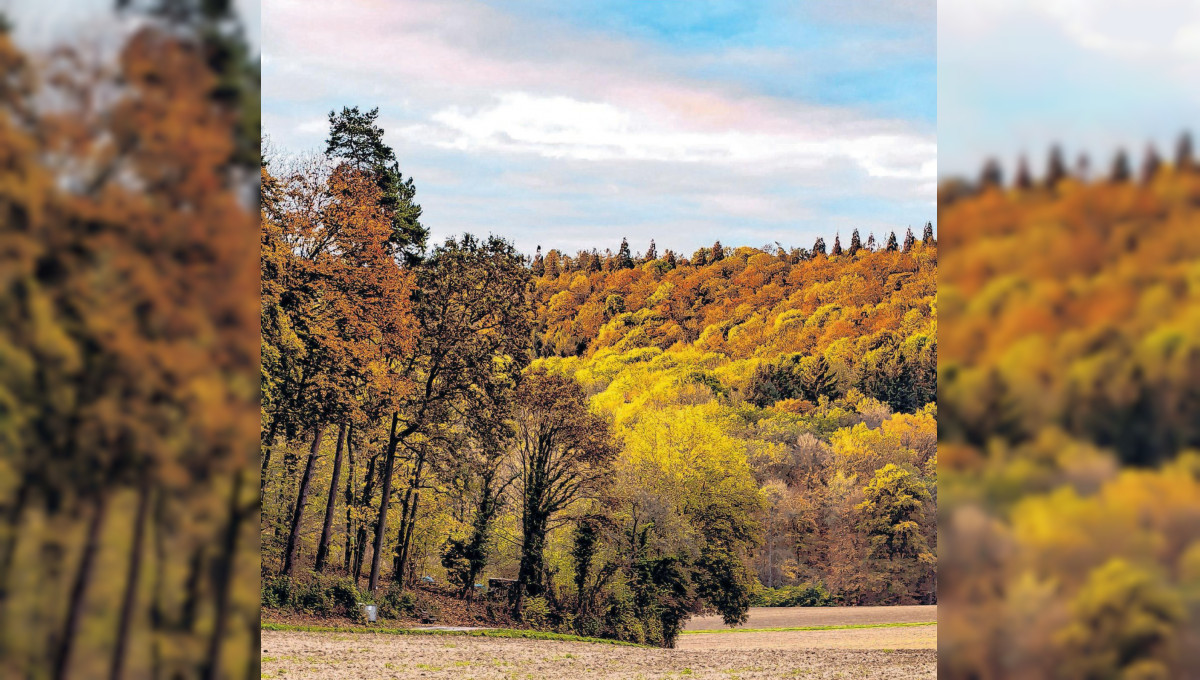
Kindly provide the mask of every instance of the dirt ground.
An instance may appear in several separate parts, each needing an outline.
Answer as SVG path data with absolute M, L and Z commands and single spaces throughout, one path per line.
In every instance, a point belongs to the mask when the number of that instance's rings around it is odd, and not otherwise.
M 601 680 L 680 679 L 763 680 L 781 678 L 932 679 L 936 677 L 936 625 L 915 627 L 748 633 L 689 634 L 681 636 L 676 650 L 641 648 L 588 643 L 448 636 L 324 633 L 262 632 L 262 678 L 365 680 L 412 678 L 471 680 L 551 680 L 581 678 Z M 936 608 L 880 608 L 772 609 L 752 611 L 748 628 L 924 621 L 936 619 Z M 701 619 L 688 626 L 692 629 L 724 628 Z

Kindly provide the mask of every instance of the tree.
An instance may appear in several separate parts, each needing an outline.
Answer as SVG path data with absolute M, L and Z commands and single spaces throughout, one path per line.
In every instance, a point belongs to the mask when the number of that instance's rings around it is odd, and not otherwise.
M 1161 166 L 1161 160 L 1157 151 L 1153 144 L 1147 146 L 1141 170 L 1141 182 L 1148 185 L 1157 175 Z
M 1123 183 L 1129 181 L 1131 174 L 1130 164 L 1128 156 L 1124 149 L 1119 149 L 1114 159 L 1111 171 L 1110 170 L 1109 181 L 1113 183 Z
M 1180 136 L 1176 146 L 1175 163 L 1175 167 L 1177 171 L 1186 171 L 1192 169 L 1194 163 L 1192 137 L 1188 132 L 1184 132 Z
M 840 243 L 840 234 L 835 234 L 835 241 L 830 255 L 839 256 L 844 252 Z
M 550 373 L 538 366 L 526 371 L 515 398 L 514 427 L 516 434 L 516 455 L 519 468 L 519 491 L 522 502 L 521 518 L 522 534 L 521 555 L 514 612 L 521 612 L 525 596 L 540 595 L 545 587 L 544 558 L 546 534 L 555 515 L 598 490 L 606 479 L 609 464 L 616 451 L 608 423 L 589 410 L 583 388 L 572 378 Z
M 623 237 L 616 259 L 615 268 L 620 269 L 630 269 L 634 267 L 634 264 L 627 239 Z
M 403 582 L 422 489 L 432 456 L 444 452 L 444 425 L 473 408 L 472 401 L 488 402 L 514 382 L 531 359 L 532 309 L 529 301 L 530 271 L 511 243 L 494 235 L 483 241 L 468 234 L 439 245 L 416 270 L 417 299 L 416 312 L 420 328 L 415 350 L 395 363 L 393 369 L 417 387 L 398 400 L 382 472 L 382 485 L 369 587 L 373 593 L 377 589 L 397 449 L 404 457 L 406 476 L 400 504 L 401 513 L 393 564 L 393 579 Z
M 1056 145 L 1051 148 L 1048 160 L 1045 181 L 1046 186 L 1052 189 L 1056 188 L 1060 182 L 1068 176 L 1068 175 L 1061 147 Z
M 903 245 L 903 252 L 907 253 L 911 252 L 916 243 L 916 239 L 910 226 L 907 230 Z
M 1033 185 L 1033 180 L 1026 155 L 1021 155 L 1018 161 L 1018 165 L 1014 184 L 1016 188 L 1023 191 L 1031 189 Z
M 926 486 L 908 470 L 890 463 L 876 471 L 875 475 L 864 491 L 864 500 L 855 507 L 861 515 L 859 526 L 869 537 L 872 557 L 892 560 L 898 557 L 914 558 L 927 551 L 928 546 L 921 532 L 921 524 L 925 518 L 925 503 L 931 499 Z
M 980 176 L 979 184 L 983 189 L 994 188 L 1000 188 L 1003 184 L 1003 172 L 999 163 L 996 159 L 993 158 L 986 161 Z
M 927 247 L 930 246 L 935 245 L 936 241 L 935 241 L 932 223 L 927 221 L 923 231 L 922 244 Z
M 812 250 L 813 255 L 826 255 L 826 245 L 823 237 L 818 237 L 814 243 Z
M 852 233 L 850 247 L 849 245 L 848 255 L 855 255 L 863 248 L 860 240 L 859 231 L 855 228 Z
M 724 259 L 725 253 L 724 249 L 719 240 L 714 242 L 711 252 L 711 262 L 718 262 Z
M 535 277 L 541 277 L 545 275 L 546 271 L 546 267 L 544 259 L 542 255 L 541 247 L 539 244 L 536 249 L 532 264 L 532 272 Z
M 405 257 L 411 264 L 424 250 L 428 232 L 420 223 L 421 208 L 415 201 L 415 187 L 411 177 L 406 179 L 401 174 L 393 149 L 383 141 L 384 130 L 376 124 L 379 113 L 378 107 L 363 113 L 357 107 L 343 107 L 341 112 L 330 111 L 328 115 L 330 130 L 326 143 L 325 156 L 342 160 L 357 170 L 368 173 L 373 177 L 380 191 L 379 204 L 391 215 L 392 231 L 390 242 L 396 253 Z
M 896 252 L 899 248 L 899 247 L 895 231 L 891 231 L 887 240 L 885 248 L 887 252 Z M 909 234 L 911 237 L 911 230 Z
M 868 252 L 873 252 L 877 250 L 877 243 L 873 233 L 870 233 L 867 240 L 865 247 Z
M 650 243 L 645 255 L 645 261 L 653 261 L 658 258 L 656 246 L 655 241 L 651 239 Z

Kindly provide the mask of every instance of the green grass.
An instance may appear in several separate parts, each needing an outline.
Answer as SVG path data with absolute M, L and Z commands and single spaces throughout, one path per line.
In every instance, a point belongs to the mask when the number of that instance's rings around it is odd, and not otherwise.
M 857 624 L 835 625 L 820 625 L 796 627 L 750 628 L 736 628 L 697 630 L 684 630 L 681 634 L 711 634 L 736 633 L 810 631 L 882 628 L 929 626 L 936 625 L 936 622 L 898 622 L 895 623 Z
M 345 627 L 298 625 L 275 623 L 263 623 L 260 630 L 292 632 L 341 633 L 370 633 L 396 635 L 440 635 L 543 640 L 597 643 L 622 646 L 646 647 L 635 643 L 615 640 L 539 631 L 519 629 L 495 629 L 464 631 L 455 631 L 403 628 L 391 628 L 366 626 L 353 628 Z

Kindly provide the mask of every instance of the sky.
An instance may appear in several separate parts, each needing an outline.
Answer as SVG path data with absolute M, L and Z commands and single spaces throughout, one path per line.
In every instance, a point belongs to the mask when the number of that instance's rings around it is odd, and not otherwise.
M 115 0 L 0 0 L 0 11 L 13 21 L 17 38 L 24 46 L 37 47 L 61 39 L 74 40 L 103 32 L 119 34 L 111 29 L 119 28 L 120 22 L 113 11 Z M 260 0 L 234 0 L 234 4 L 244 28 L 247 40 L 254 48 L 258 48 L 260 29 Z M 134 3 L 147 4 L 141 0 Z
M 1034 174 L 1042 174 L 1051 144 L 1060 143 L 1071 163 L 1082 152 L 1088 154 L 1093 172 L 1106 172 L 1118 149 L 1126 149 L 1136 161 L 1151 142 L 1168 159 L 1182 130 L 1200 136 L 1200 0 L 942 0 L 937 4 L 939 176 L 977 178 L 985 158 L 997 157 L 1011 179 L 1017 157 L 1027 153 Z
M 273 148 L 282 153 L 322 152 L 330 109 L 379 107 L 386 142 L 396 150 L 402 173 L 414 178 L 425 224 L 436 241 L 463 231 L 503 234 L 523 250 L 613 248 L 626 236 L 635 252 L 650 244 L 686 252 L 711 244 L 811 246 L 816 236 L 874 232 L 878 238 L 935 220 L 937 163 L 936 12 L 933 0 L 833 0 L 738 2 L 607 0 L 328 0 L 263 0 L 263 122 Z

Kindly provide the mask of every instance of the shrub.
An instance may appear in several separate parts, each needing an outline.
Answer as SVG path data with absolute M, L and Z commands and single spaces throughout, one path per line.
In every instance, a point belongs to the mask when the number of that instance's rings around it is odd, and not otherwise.
M 521 611 L 522 620 L 527 624 L 537 629 L 543 628 L 550 616 L 551 612 L 549 604 L 544 597 L 531 597 L 526 599 Z
M 833 597 L 822 583 L 813 584 L 805 583 L 804 584 L 774 588 L 764 588 L 755 593 L 751 601 L 752 606 L 765 607 L 803 607 L 830 606 L 833 602 Z
M 292 580 L 287 577 L 277 577 L 264 580 L 261 587 L 261 606 L 268 608 L 287 608 L 291 603 L 292 589 Z

